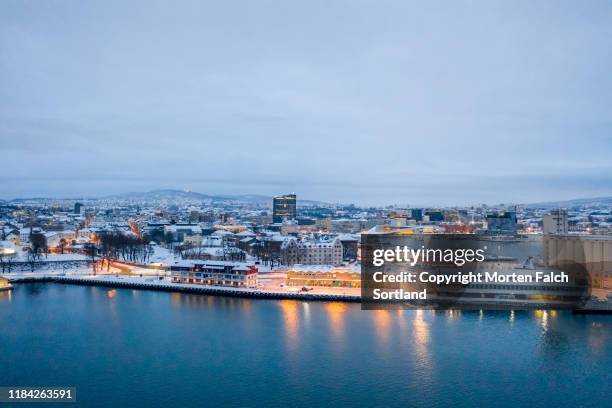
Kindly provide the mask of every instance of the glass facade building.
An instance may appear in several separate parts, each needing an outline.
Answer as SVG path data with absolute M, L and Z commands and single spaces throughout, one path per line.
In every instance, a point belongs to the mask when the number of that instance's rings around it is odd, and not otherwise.
M 297 198 L 295 194 L 287 194 L 289 195 L 277 196 L 273 198 L 273 223 L 281 223 L 285 219 L 295 219 L 297 214 L 296 209 L 296 204 Z

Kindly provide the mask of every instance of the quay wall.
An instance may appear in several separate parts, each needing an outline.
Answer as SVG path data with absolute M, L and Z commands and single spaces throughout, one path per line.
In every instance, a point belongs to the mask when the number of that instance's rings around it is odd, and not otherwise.
M 26 277 L 16 277 L 8 280 L 14 283 L 53 282 L 52 283 L 70 284 L 116 288 L 125 288 L 162 291 L 192 293 L 210 295 L 234 297 L 266 299 L 287 299 L 317 301 L 326 301 L 361 302 L 360 296 L 304 293 L 297 293 L 266 291 L 254 289 L 242 289 L 223 287 L 215 287 L 200 285 L 179 284 L 162 281 L 142 281 L 70 276 L 28 276 Z

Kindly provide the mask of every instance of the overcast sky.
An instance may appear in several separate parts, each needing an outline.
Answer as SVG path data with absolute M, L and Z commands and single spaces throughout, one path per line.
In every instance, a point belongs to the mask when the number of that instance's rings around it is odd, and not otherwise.
M 117 1 L 4 1 L 0 2 L 0 198 L 36 196 L 73 197 L 167 188 L 189 189 L 210 194 L 275 194 L 295 191 L 302 198 L 369 204 L 442 204 L 528 202 L 612 195 L 612 1 L 334 1 Z

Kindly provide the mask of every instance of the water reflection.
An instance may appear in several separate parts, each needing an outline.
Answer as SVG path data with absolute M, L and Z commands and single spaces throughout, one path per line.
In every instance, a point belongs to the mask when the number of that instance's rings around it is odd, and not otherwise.
M 325 304 L 325 310 L 329 320 L 329 324 L 331 331 L 332 335 L 336 341 L 342 341 L 344 334 L 344 330 L 345 314 L 347 310 L 347 304 L 340 302 L 330 302 Z
M 428 323 L 424 320 L 424 314 L 423 310 L 415 310 L 415 317 L 413 320 L 413 327 L 414 339 L 417 346 L 424 348 L 423 351 L 426 351 L 426 347 L 430 340 L 430 335 Z
M 397 321 L 399 328 L 400 333 L 406 333 L 407 327 L 406 325 L 405 310 L 401 309 L 397 309 L 396 313 L 397 317 Z
M 309 329 L 310 327 L 311 319 L 310 304 L 307 302 L 303 302 L 302 306 L 304 319 L 304 324 L 305 328 Z
M 430 332 L 430 328 L 428 323 L 425 319 L 425 314 L 423 310 L 416 310 L 412 324 L 413 333 L 414 337 L 415 351 L 419 365 L 422 370 L 420 373 L 426 381 L 430 379 L 432 366 L 431 355 L 429 349 L 429 344 L 431 339 Z
M 547 332 L 548 330 L 548 324 L 549 312 L 546 310 L 534 310 L 534 315 L 540 326 L 541 327 L 543 332 Z
M 388 310 L 375 310 L 373 317 L 376 334 L 377 341 L 378 339 L 382 346 L 386 346 L 388 342 L 392 320 L 391 312 Z
M 447 318 L 449 321 L 450 322 L 460 317 L 461 315 L 461 310 L 451 309 L 449 309 L 445 311 Z
M 282 314 L 288 348 L 293 351 L 296 351 L 298 347 L 299 335 L 299 302 L 295 300 L 281 300 L 279 303 Z
M 588 341 L 589 349 L 599 355 L 604 354 L 612 340 L 612 324 L 608 323 L 592 322 L 589 328 L 588 335 Z
M 253 304 L 254 300 L 230 297 L 223 297 L 209 296 L 197 294 L 191 294 L 175 292 L 170 294 L 170 300 L 172 304 L 177 306 L 184 305 L 193 305 L 200 306 L 204 305 L 210 308 L 216 307 L 231 311 L 244 312 L 250 313 L 253 309 Z
M 28 284 L 24 285 L 24 289 L 27 295 L 38 295 L 43 293 L 45 289 L 46 288 L 44 283 L 36 283 L 32 284 Z
M 0 301 L 6 301 L 10 302 L 12 299 L 12 290 L 6 290 L 4 291 L 0 291 Z

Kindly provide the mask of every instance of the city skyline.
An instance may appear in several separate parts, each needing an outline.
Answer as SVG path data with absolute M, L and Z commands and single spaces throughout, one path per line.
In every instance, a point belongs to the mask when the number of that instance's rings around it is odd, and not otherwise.
M 84 407 L 170 407 L 483 406 L 544 407 L 609 406 L 612 357 L 612 7 L 611 1 L 370 0 L 300 1 L 272 0 L 4 0 L 0 2 L 0 345 L 0 403 L 70 403 Z
M 275 195 L 298 190 L 301 197 L 322 201 L 376 205 L 413 203 L 439 205 L 537 202 L 612 195 L 611 131 L 612 79 L 608 39 L 612 34 L 612 7 L 604 3 L 577 4 L 570 2 L 491 4 L 480 2 L 446 4 L 444 8 L 418 3 L 392 2 L 377 3 L 289 4 L 235 2 L 231 4 L 97 2 L 85 4 L 4 2 L 0 16 L 0 153 L 4 160 L 1 198 L 102 196 L 137 191 L 176 188 L 221 195 L 250 194 Z
M 147 191 L 137 191 L 99 196 L 76 195 L 70 196 L 35 196 L 6 198 L 0 197 L 0 202 L 45 201 L 59 201 L 74 202 L 82 205 L 79 201 L 83 200 L 120 202 L 124 200 L 136 201 L 141 200 L 149 202 L 160 201 L 160 198 L 174 200 L 184 197 L 196 200 L 218 202 L 229 200 L 260 205 L 269 205 L 273 208 L 273 201 L 277 196 L 258 194 L 228 194 L 224 195 L 190 190 L 191 189 L 158 189 Z M 411 208 L 456 208 L 480 206 L 484 205 L 493 208 L 500 208 L 516 206 L 534 206 L 541 205 L 552 208 L 582 205 L 594 205 L 599 202 L 612 202 L 612 196 L 582 197 L 576 197 L 566 200 L 542 200 L 531 202 L 487 202 L 453 203 L 445 205 L 437 203 L 418 201 L 408 203 L 394 202 L 379 204 L 371 204 L 360 202 L 330 202 L 311 197 L 302 197 L 298 196 L 297 201 L 298 206 L 302 206 L 304 202 L 309 206 L 325 205 L 338 206 L 347 206 L 351 205 L 364 208 L 369 207 L 382 208 L 386 207 Z

